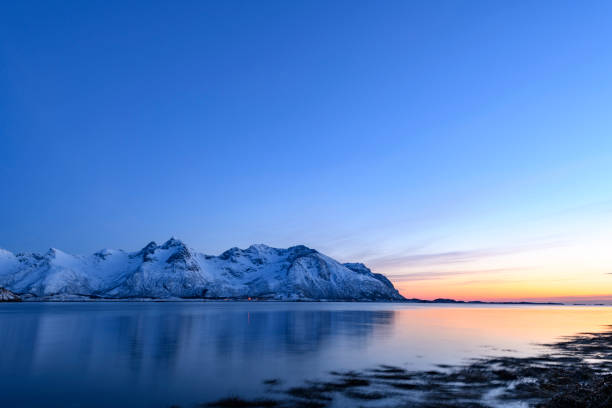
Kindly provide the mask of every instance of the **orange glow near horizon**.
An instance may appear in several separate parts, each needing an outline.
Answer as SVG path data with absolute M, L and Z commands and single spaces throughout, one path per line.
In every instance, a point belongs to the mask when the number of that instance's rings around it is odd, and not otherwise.
M 447 298 L 459 300 L 506 301 L 548 301 L 570 303 L 612 303 L 612 237 L 605 235 L 557 246 L 509 251 L 472 251 L 475 255 L 471 256 L 471 252 L 465 251 L 468 255 L 452 259 L 434 254 L 419 257 L 415 263 L 413 257 L 406 262 L 402 259 L 384 259 L 373 262 L 373 269 L 388 276 L 402 295 L 408 298 L 419 298 L 424 299 Z
M 405 298 L 420 298 L 424 299 L 447 298 L 468 301 L 474 300 L 487 301 L 542 301 L 565 302 L 581 302 L 586 301 L 587 303 L 612 302 L 612 294 L 601 291 L 601 287 L 590 288 L 562 287 L 552 288 L 544 283 L 537 287 L 534 283 L 527 283 L 523 285 L 499 283 L 498 284 L 460 285 L 446 284 L 442 287 L 439 283 L 435 285 L 427 284 L 399 283 L 395 286 Z
M 606 301 L 612 301 L 612 290 L 610 290 L 610 277 L 599 274 L 580 273 L 575 277 L 566 277 L 554 278 L 541 271 L 535 271 L 526 274 L 517 273 L 512 276 L 505 275 L 494 278 L 483 276 L 477 272 L 467 277 L 457 278 L 453 277 L 427 280 L 395 281 L 396 287 L 405 297 L 430 299 L 439 298 L 450 298 L 458 300 L 510 301 L 522 301 L 526 300 L 543 301 L 556 301 L 579 302 L 583 299 L 589 299 L 589 302 Z

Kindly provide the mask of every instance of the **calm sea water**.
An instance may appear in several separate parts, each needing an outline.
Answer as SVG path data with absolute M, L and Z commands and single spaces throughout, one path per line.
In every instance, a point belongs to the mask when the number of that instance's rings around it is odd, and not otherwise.
M 530 355 L 542 350 L 537 344 L 580 332 L 601 330 L 603 325 L 612 324 L 612 307 L 486 306 L 448 306 L 372 303 L 266 303 L 244 302 L 212 303 L 106 303 L 40 303 L 0 304 L 0 394 L 3 407 L 169 407 L 172 403 L 186 407 L 230 395 L 257 396 L 265 392 L 262 380 L 281 379 L 287 385 L 310 379 L 324 379 L 331 370 L 363 369 L 382 364 L 391 364 L 413 369 L 425 369 L 437 364 L 456 364 L 473 357 L 496 355 Z

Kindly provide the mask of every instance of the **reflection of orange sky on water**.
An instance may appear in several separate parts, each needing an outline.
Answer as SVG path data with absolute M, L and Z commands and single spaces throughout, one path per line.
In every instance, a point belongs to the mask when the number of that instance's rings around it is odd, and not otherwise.
M 518 306 L 496 305 L 492 306 L 472 305 L 459 306 L 445 305 L 395 305 L 393 317 L 393 330 L 391 334 L 385 332 L 372 343 L 384 349 L 387 357 L 384 361 L 389 364 L 399 364 L 408 363 L 413 369 L 426 369 L 433 364 L 460 364 L 470 358 L 501 355 L 520 356 L 531 356 L 546 352 L 541 345 L 555 342 L 565 336 L 569 336 L 584 332 L 600 332 L 606 330 L 606 326 L 612 324 L 612 307 L 560 306 Z
M 425 306 L 416 310 L 404 311 L 399 311 L 396 316 L 398 326 L 427 326 L 429 330 L 433 327 L 438 327 L 444 330 L 471 330 L 470 336 L 474 336 L 474 331 L 479 331 L 483 334 L 495 332 L 496 335 L 517 337 L 517 335 L 531 340 L 540 338 L 549 340 L 557 335 L 572 334 L 583 331 L 602 331 L 608 323 L 612 325 L 612 307 L 548 306 L 480 306 L 460 307 L 446 306 L 435 307 Z

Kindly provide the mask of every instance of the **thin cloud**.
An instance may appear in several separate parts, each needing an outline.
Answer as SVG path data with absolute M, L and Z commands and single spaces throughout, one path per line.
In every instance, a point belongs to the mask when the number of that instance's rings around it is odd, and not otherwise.
M 480 269 L 471 269 L 447 271 L 438 271 L 420 272 L 392 275 L 394 274 L 387 275 L 396 282 L 413 281 L 419 281 L 443 279 L 450 277 L 457 276 L 479 274 L 493 274 L 526 270 L 531 269 L 527 267 L 518 267 L 514 268 L 502 268 Z
M 479 260 L 486 258 L 542 249 L 555 248 L 563 245 L 565 241 L 552 241 L 543 243 L 529 244 L 497 248 L 486 248 L 470 250 L 417 254 L 397 254 L 384 257 L 374 258 L 367 261 L 368 264 L 378 268 L 385 267 L 408 267 L 434 265 L 457 264 L 466 263 Z
M 434 253 L 399 255 L 394 255 L 386 257 L 382 257 L 370 260 L 369 263 L 379 266 L 393 266 L 402 265 L 406 266 L 440 264 L 449 264 L 468 262 L 487 256 L 498 255 L 499 251 L 489 250 L 470 250 L 466 251 L 454 251 Z

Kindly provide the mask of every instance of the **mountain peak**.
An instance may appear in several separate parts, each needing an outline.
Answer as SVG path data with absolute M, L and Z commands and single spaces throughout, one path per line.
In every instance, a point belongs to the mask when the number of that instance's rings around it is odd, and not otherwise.
M 231 259 L 235 261 L 236 257 L 243 252 L 242 251 L 241 249 L 237 247 L 233 247 L 221 253 L 218 257 L 223 260 L 229 260 Z
M 158 246 L 155 241 L 152 241 L 150 242 L 138 252 L 138 254 L 145 255 L 153 253 L 158 247 Z
M 163 249 L 168 249 L 174 247 L 186 247 L 184 243 L 180 240 L 172 236 L 171 238 L 164 243 L 161 247 Z
M 134 256 L 137 256 L 142 257 L 143 261 L 150 261 L 152 255 L 158 247 L 158 246 L 155 241 L 151 241 L 144 247 Z
M 62 251 L 56 248 L 49 248 L 45 255 L 48 258 L 53 258 L 51 259 L 57 258 L 63 256 L 69 256 L 69 255 Z
M 304 245 L 296 245 L 298 246 L 293 246 L 288 248 L 287 251 L 289 252 L 290 256 L 290 261 L 292 262 L 296 259 L 313 254 L 317 254 L 319 252 L 315 250 L 308 247 Z
M 247 251 L 250 250 L 252 251 L 265 252 L 269 251 L 274 248 L 264 244 L 252 244 L 247 249 Z
M 365 264 L 361 263 L 344 263 L 343 265 L 349 269 L 355 272 L 362 274 L 366 274 L 371 273 L 371 271 Z

